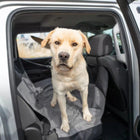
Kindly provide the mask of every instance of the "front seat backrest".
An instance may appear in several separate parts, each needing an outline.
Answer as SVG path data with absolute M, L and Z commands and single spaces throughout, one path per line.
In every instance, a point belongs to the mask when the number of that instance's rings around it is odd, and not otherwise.
M 103 95 L 106 95 L 108 87 L 108 73 L 107 71 L 103 66 L 99 65 L 98 58 L 104 56 L 105 56 L 111 53 L 113 49 L 112 44 L 113 43 L 107 40 L 109 40 L 112 38 L 108 35 L 95 35 L 97 36 L 90 37 L 89 42 L 91 47 L 91 51 L 89 55 L 86 57 L 87 65 L 89 67 L 87 67 L 90 77 L 89 75 L 89 80 L 91 83 L 95 83 L 98 88 L 105 94 Z
M 110 36 L 105 34 L 101 34 L 99 35 L 95 35 L 97 36 L 90 37 L 89 42 L 91 46 L 91 50 L 90 55 L 93 57 L 99 57 L 107 55 L 109 55 L 113 50 L 112 40 Z
M 118 102 L 116 105 L 112 98 L 112 100 L 113 104 L 120 110 L 124 110 L 126 109 L 127 89 L 127 84 L 126 86 L 127 80 L 127 72 L 123 64 L 119 62 L 116 58 L 116 56 L 111 54 L 113 51 L 113 47 L 112 40 L 110 36 L 105 34 L 99 34 L 101 35 L 94 36 L 89 39 L 89 42 L 91 46 L 91 52 L 90 56 L 87 57 L 87 62 L 90 66 L 93 62 L 95 64 L 92 60 L 96 58 L 97 59 L 96 62 L 98 65 L 104 67 L 109 73 L 109 74 L 113 80 L 117 88 L 117 89 L 121 92 L 117 95 L 119 99 L 118 99 L 120 102 L 118 107 Z

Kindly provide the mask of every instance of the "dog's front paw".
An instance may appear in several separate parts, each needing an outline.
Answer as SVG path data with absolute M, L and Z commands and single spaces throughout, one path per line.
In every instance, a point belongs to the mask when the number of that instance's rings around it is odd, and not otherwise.
M 72 102 L 74 102 L 78 99 L 77 98 L 73 96 L 70 92 L 67 92 L 67 98 Z
M 67 122 L 63 122 L 61 126 L 61 129 L 66 132 L 69 132 L 70 128 L 68 123 Z
M 91 112 L 90 114 L 89 110 L 87 110 L 83 112 L 83 119 L 89 122 L 90 120 L 91 122 L 92 117 Z
M 54 107 L 55 107 L 55 106 L 57 102 L 56 100 L 52 100 L 51 102 L 51 106 Z
M 68 98 L 71 102 L 75 102 L 77 99 L 77 98 L 73 96 L 69 96 Z

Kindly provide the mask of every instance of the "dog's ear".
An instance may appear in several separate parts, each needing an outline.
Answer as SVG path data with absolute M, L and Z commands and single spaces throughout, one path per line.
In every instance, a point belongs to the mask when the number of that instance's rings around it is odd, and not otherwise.
M 43 40 L 43 39 L 33 36 L 31 36 L 32 39 L 38 43 L 41 44 L 41 43 Z
M 51 46 L 47 45 L 49 42 L 51 37 L 55 30 L 55 29 L 51 31 L 47 36 L 41 43 L 41 47 L 51 48 L 49 47 Z
M 82 37 L 84 43 L 84 47 L 85 47 L 88 54 L 90 53 L 91 49 L 90 45 L 86 36 L 80 31 L 80 33 Z

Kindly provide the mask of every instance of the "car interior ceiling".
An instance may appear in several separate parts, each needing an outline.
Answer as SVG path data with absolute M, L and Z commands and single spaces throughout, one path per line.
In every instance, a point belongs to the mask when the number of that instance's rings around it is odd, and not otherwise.
M 123 63 L 116 59 L 115 53 L 111 53 L 116 50 L 114 48 L 114 43 L 112 45 L 112 51 L 109 55 L 101 56 L 94 54 L 86 55 L 87 68 L 89 75 L 90 79 L 90 83 L 95 83 L 94 79 L 96 79 L 93 75 L 97 76 L 99 72 L 95 67 L 97 64 L 104 67 L 108 74 L 109 75 L 108 79 L 108 87 L 105 80 L 103 84 L 102 91 L 107 90 L 106 100 L 106 104 L 103 117 L 102 116 L 103 128 L 103 134 L 105 140 L 111 140 L 115 137 L 118 140 L 122 138 L 127 139 L 128 133 L 128 115 L 127 108 L 128 110 L 127 87 L 128 75 L 127 66 L 123 64 Z M 48 32 L 57 27 L 71 28 L 80 30 L 83 32 L 88 32 L 96 34 L 88 39 L 91 46 L 98 45 L 97 38 L 103 37 L 103 31 L 109 29 L 113 29 L 117 21 L 115 17 L 109 13 L 96 12 L 94 13 L 89 12 L 85 13 L 84 12 L 80 13 L 72 12 L 73 13 L 67 12 L 39 12 L 34 11 L 34 12 L 27 11 L 22 13 L 17 14 L 14 18 L 12 24 L 13 37 L 16 38 L 17 34 L 23 33 L 42 32 Z M 33 83 L 36 83 L 40 81 L 51 77 L 51 70 L 46 68 L 45 65 L 50 65 L 51 57 L 47 58 L 43 58 L 27 59 L 19 58 L 17 54 L 17 49 L 15 48 L 14 52 L 15 60 L 14 58 L 15 69 L 16 85 L 18 85 L 20 81 L 21 77 L 21 73 L 26 72 Z M 36 114 L 38 119 L 41 120 L 43 117 L 37 113 Z M 104 72 L 100 77 L 105 77 Z M 16 42 L 14 40 L 14 46 L 17 46 Z M 107 85 L 107 89 L 103 88 Z M 19 101 L 19 105 L 23 101 Z M 44 67 L 39 65 L 38 64 L 44 65 Z M 97 80 L 97 85 L 100 80 Z M 110 39 L 110 38 L 106 40 L 110 41 Z M 111 38 L 113 43 L 113 38 Z M 94 61 L 99 60 L 96 62 Z M 105 37 L 108 38 L 108 36 Z M 94 53 L 94 48 L 93 51 Z

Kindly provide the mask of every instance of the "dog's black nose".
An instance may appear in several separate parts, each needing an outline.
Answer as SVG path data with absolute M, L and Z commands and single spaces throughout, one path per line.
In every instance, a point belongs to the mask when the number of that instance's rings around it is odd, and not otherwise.
M 60 52 L 58 55 L 59 59 L 63 61 L 69 60 L 68 59 L 70 55 L 66 52 Z

